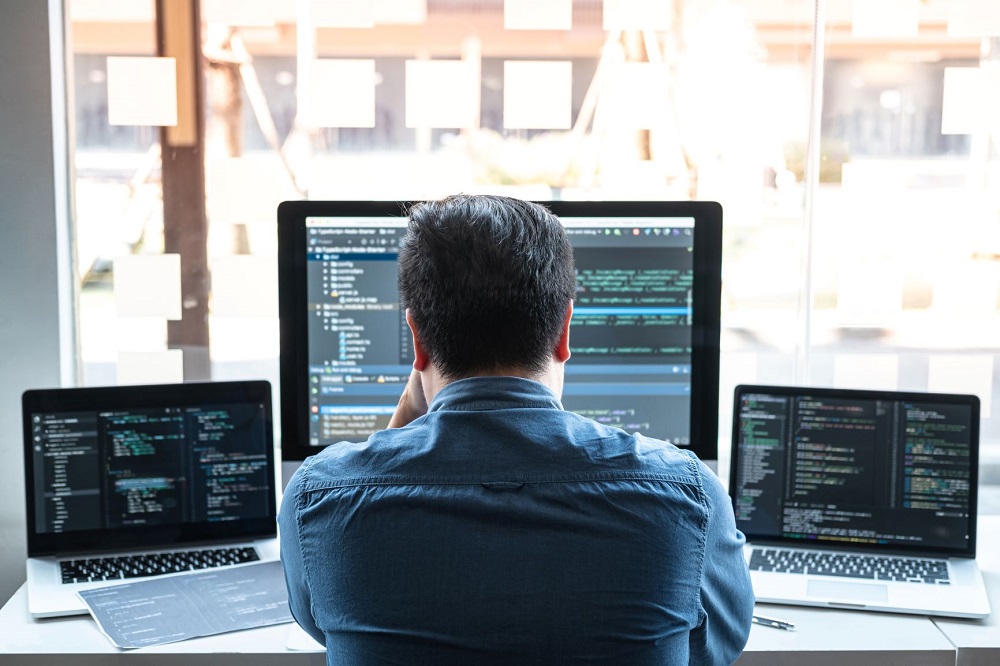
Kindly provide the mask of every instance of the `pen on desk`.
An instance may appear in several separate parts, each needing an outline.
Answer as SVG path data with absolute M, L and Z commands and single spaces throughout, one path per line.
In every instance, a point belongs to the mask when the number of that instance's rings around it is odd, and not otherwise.
M 795 625 L 790 622 L 774 618 L 767 617 L 765 616 L 756 615 L 752 616 L 752 623 L 775 628 L 792 631 L 795 629 Z

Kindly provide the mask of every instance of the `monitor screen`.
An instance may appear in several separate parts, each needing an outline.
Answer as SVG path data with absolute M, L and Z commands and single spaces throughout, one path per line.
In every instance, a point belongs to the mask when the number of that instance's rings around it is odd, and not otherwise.
M 563 407 L 601 422 L 692 448 L 703 458 L 716 458 L 721 211 L 716 204 L 644 202 L 551 202 L 543 204 L 559 216 L 573 245 L 578 283 L 570 334 L 571 360 L 566 364 Z M 380 202 L 289 202 L 279 209 L 279 292 L 282 339 L 282 451 L 284 460 L 297 460 L 339 441 L 360 441 L 387 425 L 412 366 L 412 342 L 398 298 L 396 261 L 399 243 L 406 230 L 405 204 Z

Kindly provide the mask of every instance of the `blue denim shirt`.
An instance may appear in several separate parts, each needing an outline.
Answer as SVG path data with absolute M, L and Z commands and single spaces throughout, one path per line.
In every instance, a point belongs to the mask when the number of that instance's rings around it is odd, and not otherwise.
M 403 428 L 374 433 L 367 442 L 334 444 L 303 463 L 288 484 L 279 516 L 281 551 L 293 614 L 301 626 L 327 648 L 329 664 L 402 663 L 412 664 L 559 663 L 587 660 L 631 664 L 725 664 L 737 659 L 748 637 L 754 600 L 731 505 L 717 478 L 696 457 L 669 444 L 604 426 L 564 410 L 552 391 L 537 382 L 511 377 L 478 377 L 452 382 L 437 394 L 427 414 Z

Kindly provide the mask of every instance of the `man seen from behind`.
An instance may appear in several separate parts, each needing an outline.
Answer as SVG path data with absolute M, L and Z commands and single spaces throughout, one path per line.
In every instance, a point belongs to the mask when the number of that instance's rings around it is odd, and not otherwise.
M 730 501 L 718 480 L 694 455 L 662 441 L 608 427 L 562 409 L 561 398 L 576 283 L 571 246 L 559 221 L 542 206 L 499 196 L 456 196 L 415 206 L 398 256 L 400 298 L 413 339 L 414 367 L 388 428 L 359 443 L 339 443 L 306 460 L 288 484 L 279 518 L 282 555 L 292 611 L 299 624 L 327 648 L 328 663 L 493 664 L 597 662 L 631 664 L 727 664 L 738 658 L 748 637 L 754 600 Z

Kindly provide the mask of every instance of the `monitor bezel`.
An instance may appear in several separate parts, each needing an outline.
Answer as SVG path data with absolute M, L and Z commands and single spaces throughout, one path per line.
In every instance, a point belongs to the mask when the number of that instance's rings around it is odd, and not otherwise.
M 705 461 L 718 458 L 718 420 L 722 239 L 722 208 L 717 202 L 613 201 L 537 201 L 558 216 L 570 218 L 609 217 L 690 218 L 694 220 L 694 271 L 692 339 L 691 445 L 686 447 Z M 308 379 L 306 289 L 306 219 L 310 217 L 335 217 L 394 218 L 405 217 L 413 202 L 389 201 L 303 201 L 285 201 L 278 206 L 278 264 L 280 339 L 281 450 L 283 462 L 299 462 L 323 449 L 308 445 Z
M 175 384 L 47 389 L 32 389 L 22 393 L 27 544 L 30 557 L 79 552 L 96 552 L 137 548 L 170 547 L 190 544 L 272 538 L 276 536 L 277 494 L 271 384 L 265 380 L 240 381 L 179 383 Z M 50 533 L 36 531 L 35 490 L 31 415 L 38 413 L 177 407 L 219 404 L 250 404 L 261 403 L 264 408 L 263 434 L 268 464 L 267 472 L 271 490 L 268 496 L 267 516 L 216 522 L 200 522 L 124 528 L 108 528 Z
M 862 544 L 815 540 L 805 541 L 801 539 L 750 532 L 741 529 L 749 542 L 768 544 L 781 544 L 837 550 L 867 550 L 893 554 L 932 553 L 957 557 L 975 557 L 977 529 L 980 417 L 981 403 L 976 395 L 902 391 L 748 384 L 742 384 L 734 387 L 730 468 L 728 489 L 734 512 L 736 508 L 736 496 L 741 463 L 738 453 L 739 441 L 739 406 L 742 395 L 760 393 L 784 396 L 810 396 L 834 398 L 895 401 L 911 400 L 919 402 L 966 406 L 971 409 L 970 440 L 970 492 L 968 533 L 970 537 L 965 548 L 952 548 L 921 545 L 907 546 L 903 544 Z

